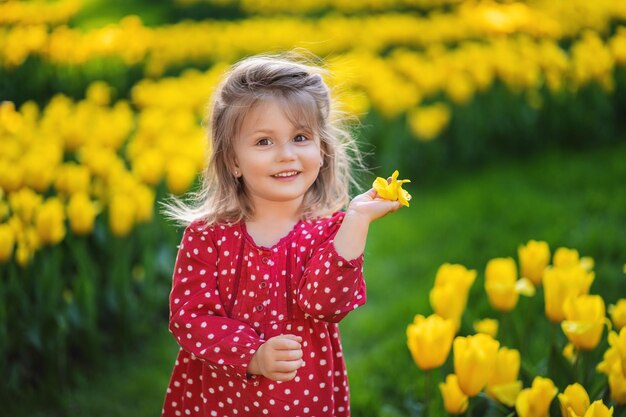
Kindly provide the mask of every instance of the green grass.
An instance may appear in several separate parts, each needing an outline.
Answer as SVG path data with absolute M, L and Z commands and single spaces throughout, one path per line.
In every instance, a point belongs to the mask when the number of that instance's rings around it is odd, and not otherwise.
M 531 239 L 547 240 L 552 250 L 564 246 L 578 249 L 582 255 L 591 256 L 595 259 L 596 278 L 591 291 L 603 295 L 608 304 L 626 294 L 626 284 L 622 270 L 626 257 L 626 192 L 626 144 L 582 153 L 551 152 L 528 160 L 503 161 L 465 173 L 440 185 L 414 186 L 409 188 L 413 195 L 411 206 L 377 221 L 372 227 L 366 253 L 366 278 L 368 286 L 368 304 L 350 315 L 340 324 L 352 391 L 353 416 L 408 416 L 423 388 L 423 374 L 414 365 L 406 348 L 405 329 L 416 313 L 429 314 L 428 292 L 433 283 L 436 270 L 444 262 L 460 263 L 478 271 L 478 278 L 470 294 L 469 309 L 464 318 L 462 332 L 468 332 L 473 319 L 493 314 L 482 291 L 484 266 L 490 258 L 505 256 L 517 257 L 517 246 Z M 37 403 L 29 410 L 11 415 L 48 416 L 122 416 L 145 417 L 159 415 L 176 348 L 164 324 L 136 355 L 112 360 L 77 388 L 62 397 L 67 410 L 59 414 L 42 410 Z M 520 310 L 540 306 L 540 300 L 521 300 Z M 545 346 L 545 339 L 537 338 L 538 347 Z M 442 377 L 435 372 L 435 387 Z

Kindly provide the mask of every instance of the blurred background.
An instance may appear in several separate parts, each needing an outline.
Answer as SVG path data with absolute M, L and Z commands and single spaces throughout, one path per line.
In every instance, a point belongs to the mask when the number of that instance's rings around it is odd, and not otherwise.
M 247 55 L 303 48 L 320 57 L 342 109 L 360 120 L 355 129 L 371 171 L 361 174 L 364 189 L 378 176 L 387 177 L 397 168 L 413 198 L 410 206 L 373 224 L 366 252 L 367 305 L 348 316 L 341 325 L 355 416 L 424 416 L 427 402 L 432 416 L 445 413 L 437 385 L 453 369 L 450 357 L 436 375 L 433 391 L 427 391 L 425 375 L 412 361 L 405 330 L 416 314 L 431 315 L 429 292 L 440 264 L 457 263 L 477 272 L 457 334 L 472 334 L 474 321 L 486 317 L 505 319 L 488 301 L 483 289 L 485 264 L 494 257 L 518 257 L 518 247 L 533 239 L 547 242 L 551 251 L 566 246 L 591 259 L 595 276 L 591 290 L 611 306 L 626 295 L 626 2 L 613 0 L 488 0 L 126 0 L 0 1 L 0 408 L 11 416 L 158 416 L 178 346 L 167 332 L 167 298 L 181 229 L 163 220 L 158 203 L 193 189 L 208 149 L 202 125 L 211 91 L 227 67 Z M 544 316 L 540 287 L 536 295 L 522 301 L 507 317 L 532 339 L 521 379 L 527 387 L 534 376 L 555 371 L 547 359 L 549 325 Z M 482 404 L 473 414 L 505 415 L 514 410 Z M 608 345 L 606 330 L 599 348 L 589 354 L 589 364 L 597 364 Z M 555 376 L 559 390 L 568 382 Z

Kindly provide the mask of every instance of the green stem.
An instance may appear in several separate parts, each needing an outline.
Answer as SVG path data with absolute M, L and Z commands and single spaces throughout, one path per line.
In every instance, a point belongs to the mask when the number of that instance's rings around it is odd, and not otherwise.
M 424 417 L 429 417 L 430 415 L 432 400 L 432 370 L 426 370 L 425 373 L 425 406 L 424 411 L 425 409 Z
M 557 350 L 556 347 L 556 324 L 555 326 L 552 322 L 550 325 L 550 340 L 549 351 L 550 353 L 552 349 Z
M 576 357 L 576 371 L 578 380 L 580 384 L 586 387 L 587 378 L 586 377 L 586 368 L 585 370 L 586 364 L 585 355 L 583 350 L 578 350 Z
M 471 417 L 472 415 L 473 408 L 474 402 L 471 397 L 469 398 L 468 399 L 468 406 L 465 415 L 467 417 Z

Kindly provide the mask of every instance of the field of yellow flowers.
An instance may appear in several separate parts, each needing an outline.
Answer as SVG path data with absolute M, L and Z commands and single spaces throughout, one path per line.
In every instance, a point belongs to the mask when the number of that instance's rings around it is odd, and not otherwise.
M 439 268 L 429 297 L 434 313 L 427 317 L 418 314 L 407 329 L 408 346 L 417 366 L 426 373 L 442 366 L 452 350 L 453 369 L 439 385 L 445 410 L 451 414 L 463 414 L 472 406 L 477 406 L 479 394 L 494 407 L 498 407 L 506 414 L 514 411 L 521 417 L 549 416 L 552 400 L 557 396 L 562 416 L 612 416 L 616 406 L 623 413 L 626 402 L 626 375 L 624 371 L 624 354 L 626 346 L 626 298 L 620 298 L 607 309 L 602 296 L 590 294 L 590 288 L 595 278 L 592 259 L 579 256 L 578 250 L 559 247 L 552 258 L 548 242 L 532 240 L 518 248 L 519 267 L 512 257 L 492 258 L 485 267 L 484 290 L 489 303 L 500 319 L 488 318 L 475 321 L 473 325 L 475 334 L 464 336 L 458 335 L 462 315 L 466 307 L 469 290 L 476 278 L 476 271 L 459 264 L 444 264 Z M 543 319 L 553 323 L 550 327 L 548 368 L 544 375 L 536 375 L 532 368 L 527 337 L 541 334 L 537 321 Z M 543 295 L 544 319 L 542 312 L 532 317 L 511 317 L 521 296 L 534 297 L 538 291 Z M 603 359 L 595 363 L 598 348 L 607 327 L 608 345 L 604 350 Z M 531 386 L 524 388 L 520 374 L 523 363 L 527 379 L 534 374 Z M 427 412 L 432 396 L 432 391 L 425 395 Z M 560 394 L 555 381 L 566 387 Z M 532 329 L 528 327 L 529 320 L 533 321 Z
M 34 1 L 0 0 L 0 370 L 5 382 L 0 390 L 0 398 L 26 388 L 38 390 L 72 382 L 76 368 L 87 367 L 123 345 L 129 347 L 164 319 L 177 232 L 158 214 L 158 203 L 171 194 L 180 195 L 191 189 L 208 152 L 202 124 L 211 91 L 228 65 L 249 54 L 303 48 L 319 56 L 344 110 L 362 120 L 364 149 L 373 150 L 372 166 L 395 167 L 418 182 L 436 178 L 449 167 L 472 166 L 493 158 L 523 156 L 553 147 L 582 148 L 614 143 L 624 137 L 626 102 L 626 3 L 612 0 L 555 2 L 550 0 L 508 1 L 471 0 L 326 0 L 322 1 L 170 0 L 158 6 L 165 19 L 145 23 L 141 8 L 96 27 L 87 23 L 94 3 L 78 0 Z M 492 263 L 494 280 L 486 291 L 496 310 L 507 311 L 517 291 L 552 301 L 544 278 L 516 272 L 511 258 Z M 420 318 L 409 328 L 409 344 L 420 366 L 416 335 L 425 326 L 446 326 L 466 308 L 463 302 L 446 304 L 456 312 L 443 312 L 438 297 L 448 298 L 436 284 L 431 300 L 438 317 Z M 484 391 L 497 400 L 491 384 L 464 380 L 460 370 L 443 387 L 445 403 L 456 401 L 458 412 Z M 605 317 L 605 306 L 595 299 L 568 302 L 568 313 L 548 320 L 561 323 L 566 336 L 581 329 L 580 319 Z M 498 358 L 502 349 L 494 339 L 456 337 L 453 351 Z M 614 322 L 611 350 L 601 368 L 610 378 L 620 359 L 626 365 L 621 334 Z M 507 407 L 517 403 L 510 398 L 528 395 L 512 375 L 505 375 Z M 584 357 L 574 335 L 568 358 Z M 590 274 L 591 265 L 573 262 L 579 274 Z M 560 274 L 559 263 L 555 258 L 550 274 Z M 515 408 L 520 417 L 539 415 Z

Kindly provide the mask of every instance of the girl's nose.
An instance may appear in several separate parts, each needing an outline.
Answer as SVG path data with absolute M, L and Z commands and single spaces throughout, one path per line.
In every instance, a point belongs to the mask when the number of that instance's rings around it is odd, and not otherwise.
M 292 141 L 286 141 L 286 142 L 282 144 L 277 147 L 277 156 L 278 160 L 293 160 L 295 157 L 295 150 L 294 145 Z

